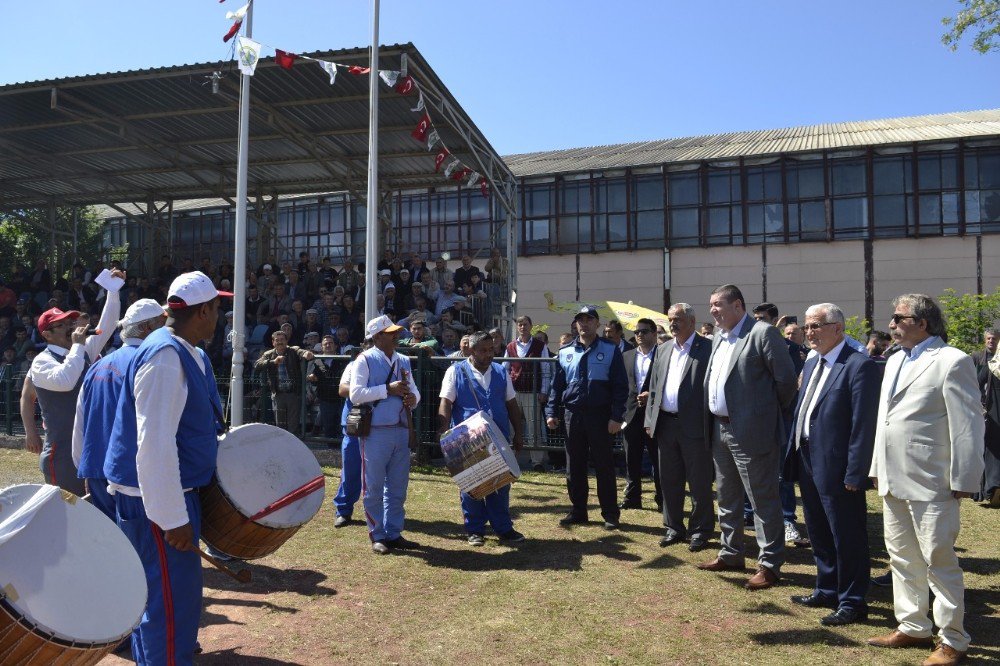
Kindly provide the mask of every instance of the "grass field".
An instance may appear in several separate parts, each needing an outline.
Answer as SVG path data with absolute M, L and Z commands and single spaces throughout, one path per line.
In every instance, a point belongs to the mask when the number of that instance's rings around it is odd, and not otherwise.
M 624 511 L 622 531 L 608 534 L 597 525 L 563 529 L 556 522 L 568 509 L 564 480 L 555 474 L 525 474 L 511 492 L 516 525 L 529 539 L 517 547 L 505 547 L 489 536 L 485 547 L 476 550 L 466 546 L 456 486 L 441 470 L 423 469 L 412 473 L 407 509 L 407 536 L 424 546 L 413 553 L 373 556 L 363 524 L 335 530 L 329 501 L 318 516 L 272 556 L 249 564 L 255 580 L 244 586 L 207 567 L 205 601 L 200 639 L 205 651 L 198 664 L 464 664 L 468 663 L 581 664 L 918 664 L 926 655 L 924 650 L 882 651 L 866 646 L 865 639 L 892 630 L 891 591 L 873 587 L 869 624 L 826 630 L 818 621 L 823 612 L 792 606 L 787 597 L 811 590 L 814 568 L 809 550 L 791 549 L 780 586 L 752 594 L 741 587 L 746 575 L 704 573 L 693 566 L 713 557 L 713 549 L 693 554 L 680 544 L 662 550 L 657 544 L 662 531 L 658 514 L 648 510 Z M 965 502 L 959 549 L 966 575 L 967 628 L 974 638 L 970 664 L 1000 661 L 1000 512 Z M 37 458 L 21 451 L 0 448 L 0 485 L 38 480 Z M 886 569 L 879 512 L 872 506 L 870 524 L 876 573 Z M 328 499 L 335 493 L 340 470 L 326 466 Z M 110 657 L 102 663 L 125 664 L 125 659 Z

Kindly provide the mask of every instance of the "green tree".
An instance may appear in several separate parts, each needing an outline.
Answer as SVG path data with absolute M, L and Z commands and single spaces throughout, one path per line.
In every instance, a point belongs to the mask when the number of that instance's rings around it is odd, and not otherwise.
M 953 51 L 957 50 L 959 44 L 966 32 L 971 31 L 975 34 L 972 43 L 972 48 L 982 54 L 1000 48 L 996 41 L 1000 33 L 1000 0 L 958 0 L 961 7 L 956 16 L 943 18 L 942 22 L 948 30 L 942 37 L 943 44 Z
M 941 295 L 939 302 L 945 318 L 946 329 L 948 336 L 948 343 L 970 354 L 980 349 L 983 343 L 983 331 L 987 328 L 992 327 L 1000 317 L 1000 287 L 991 294 L 959 294 L 953 289 L 948 289 Z
M 862 343 L 866 343 L 868 336 L 872 329 L 869 321 L 856 315 L 853 315 L 845 319 L 845 334 Z
M 103 254 L 103 223 L 91 208 L 77 209 L 77 229 L 75 246 L 72 230 L 73 210 L 69 208 L 57 209 L 56 220 L 57 231 L 54 246 L 52 234 L 49 230 L 48 211 L 39 209 L 19 211 L 15 213 L 0 213 L 0 255 L 3 259 L 0 274 L 7 278 L 17 263 L 24 263 L 30 266 L 39 258 L 46 260 L 54 276 L 68 274 L 75 256 L 86 265 L 90 265 Z

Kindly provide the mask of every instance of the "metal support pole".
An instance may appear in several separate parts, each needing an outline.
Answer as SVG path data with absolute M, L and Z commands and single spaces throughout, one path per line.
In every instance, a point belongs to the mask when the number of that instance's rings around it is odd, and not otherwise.
M 243 381 L 245 348 L 245 323 L 247 226 L 248 160 L 250 98 L 251 75 L 242 75 L 240 93 L 236 216 L 234 233 L 235 239 L 235 251 L 233 285 L 234 292 L 232 341 L 233 349 L 231 381 L 230 385 L 231 407 L 230 421 L 233 427 L 243 424 L 243 409 L 244 385 Z M 252 37 L 253 3 L 250 3 L 246 18 L 246 37 Z
M 378 216 L 379 208 L 378 185 L 378 106 L 379 0 L 372 0 L 372 36 L 369 83 L 370 104 L 368 182 L 366 208 L 367 217 L 366 228 L 365 277 L 366 282 L 365 295 L 365 318 L 368 322 L 376 316 L 378 287 L 377 266 L 379 254 L 379 227 Z

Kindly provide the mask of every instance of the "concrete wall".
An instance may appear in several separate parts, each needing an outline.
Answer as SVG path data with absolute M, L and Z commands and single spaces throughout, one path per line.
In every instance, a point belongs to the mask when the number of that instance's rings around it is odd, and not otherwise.
M 855 315 L 862 319 L 865 313 L 864 290 L 864 249 L 862 241 L 844 241 L 833 243 L 817 243 L 767 246 L 768 300 L 776 304 L 782 313 L 797 314 L 801 322 L 807 307 L 820 302 L 831 302 L 840 306 L 848 317 Z
M 722 284 L 731 283 L 738 286 L 750 304 L 760 303 L 762 293 L 761 248 L 757 246 L 744 247 L 692 248 L 672 250 L 670 255 L 671 273 L 671 302 L 686 302 L 693 306 L 697 320 L 701 322 L 709 321 L 708 304 L 711 291 Z

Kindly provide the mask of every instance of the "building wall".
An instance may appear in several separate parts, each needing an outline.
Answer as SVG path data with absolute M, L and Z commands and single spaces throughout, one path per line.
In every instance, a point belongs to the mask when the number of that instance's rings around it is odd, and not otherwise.
M 674 250 L 670 252 L 671 274 L 671 302 L 686 302 L 693 306 L 698 322 L 709 321 L 708 307 L 709 297 L 714 288 L 727 283 L 735 284 L 740 288 L 748 302 L 752 304 L 759 303 L 762 297 L 761 246 L 737 247 L 695 248 Z
M 775 303 L 783 314 L 796 314 L 802 322 L 806 308 L 811 305 L 822 302 L 831 302 L 840 306 L 847 317 L 856 316 L 863 318 L 865 313 L 864 256 L 864 244 L 860 241 L 844 241 L 840 242 L 767 246 L 768 301 Z

